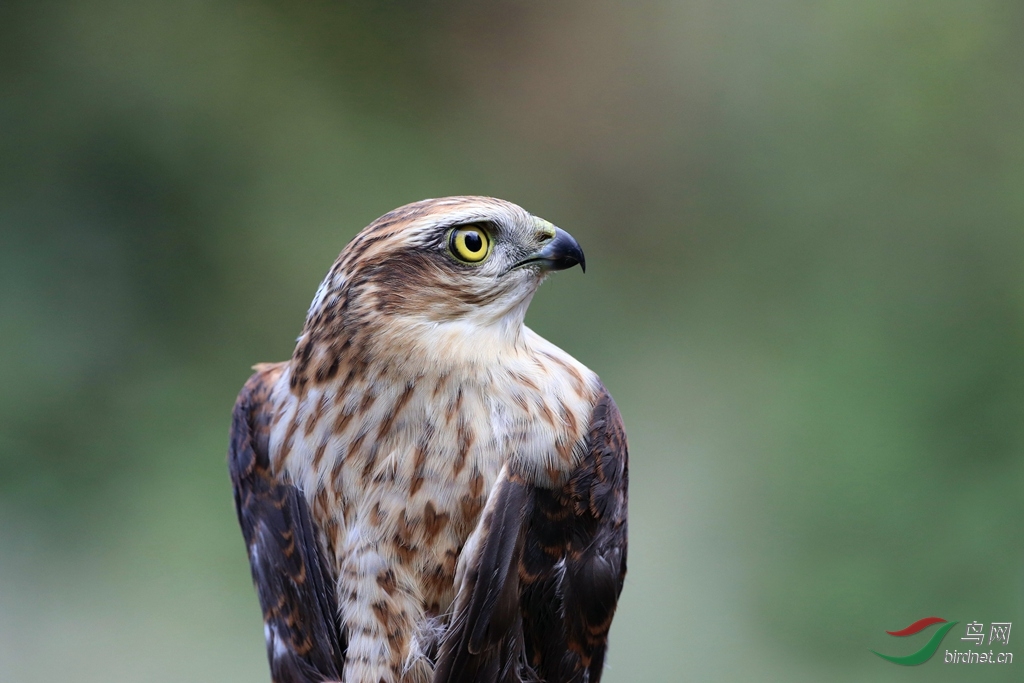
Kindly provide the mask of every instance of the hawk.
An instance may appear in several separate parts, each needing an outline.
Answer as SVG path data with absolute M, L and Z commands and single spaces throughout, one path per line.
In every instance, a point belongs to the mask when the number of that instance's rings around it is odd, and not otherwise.
M 263 615 L 272 679 L 277 683 L 340 681 L 347 683 L 599 682 L 608 633 L 627 567 L 627 444 L 619 410 L 596 374 L 524 325 L 525 311 L 547 273 L 586 263 L 581 248 L 568 233 L 506 201 L 480 197 L 452 197 L 417 202 L 387 213 L 360 232 L 341 253 L 317 291 L 290 361 L 256 365 L 234 408 L 228 457 L 235 502 Z

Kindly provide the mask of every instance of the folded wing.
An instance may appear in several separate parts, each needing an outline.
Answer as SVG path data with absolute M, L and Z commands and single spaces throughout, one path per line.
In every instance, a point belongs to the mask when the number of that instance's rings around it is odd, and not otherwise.
M 262 367 L 245 385 L 234 408 L 228 457 L 236 508 L 249 556 L 253 579 L 263 612 L 268 653 L 273 681 L 277 683 L 316 683 L 341 680 L 345 651 L 345 642 L 339 619 L 332 572 L 304 497 L 294 486 L 271 471 L 268 453 L 268 437 L 271 414 L 267 400 L 279 367 Z
M 527 485 L 513 473 L 504 471 L 491 496 L 474 547 L 463 580 L 435 674 L 434 683 L 515 683 L 539 680 L 548 683 L 598 683 L 602 672 L 608 632 L 626 572 L 628 453 L 622 419 L 610 395 L 603 388 L 589 427 L 586 455 L 563 487 L 548 489 Z

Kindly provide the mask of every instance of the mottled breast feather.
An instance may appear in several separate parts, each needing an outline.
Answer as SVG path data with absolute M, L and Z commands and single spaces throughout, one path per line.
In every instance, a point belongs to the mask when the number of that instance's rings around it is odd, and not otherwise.
M 591 420 L 584 456 L 566 483 L 554 489 L 530 485 L 520 476 L 506 471 L 495 486 L 480 525 L 481 539 L 454 609 L 434 676 L 435 683 L 600 682 L 609 630 L 626 571 L 627 535 L 628 449 L 620 414 L 612 398 L 602 386 Z M 341 680 L 346 640 L 338 619 L 330 569 L 301 495 L 294 488 L 271 475 L 266 454 L 268 379 L 281 371 L 277 368 L 255 374 L 242 390 L 235 410 L 229 459 L 240 519 L 268 632 L 268 654 L 275 683 Z

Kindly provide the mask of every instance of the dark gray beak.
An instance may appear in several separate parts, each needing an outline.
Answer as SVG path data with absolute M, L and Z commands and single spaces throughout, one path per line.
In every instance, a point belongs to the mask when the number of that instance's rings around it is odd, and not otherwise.
M 568 269 L 578 264 L 585 273 L 585 256 L 577 241 L 567 232 L 556 227 L 554 237 L 539 250 L 522 261 L 516 264 L 516 267 L 532 264 L 537 264 L 546 270 L 552 271 Z

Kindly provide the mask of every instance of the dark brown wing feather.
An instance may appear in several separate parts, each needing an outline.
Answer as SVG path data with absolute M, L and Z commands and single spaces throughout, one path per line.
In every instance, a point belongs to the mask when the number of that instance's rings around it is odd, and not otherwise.
M 598 683 L 601 677 L 609 629 L 626 572 L 628 455 L 626 439 L 620 413 L 604 387 L 591 419 L 586 456 L 564 486 L 553 490 L 526 486 L 513 477 L 499 481 L 495 511 L 484 521 L 486 533 L 466 585 L 460 593 L 435 675 L 434 683 L 477 683 L 535 681 L 550 683 Z
M 341 680 L 345 644 L 338 617 L 333 578 L 305 499 L 297 489 L 271 472 L 268 454 L 270 407 L 267 402 L 273 378 L 278 375 L 278 368 L 270 366 L 260 370 L 244 386 L 234 408 L 228 457 L 237 513 L 249 555 L 253 579 L 263 611 L 272 678 L 275 683 L 309 683 Z
M 434 682 L 457 683 L 488 683 L 496 681 L 519 682 L 517 665 L 522 659 L 522 643 L 519 617 L 517 567 L 522 550 L 524 517 L 530 503 L 531 489 L 520 480 L 508 476 L 507 470 L 501 474 L 485 510 L 482 524 L 484 532 L 456 601 L 453 619 L 443 642 L 434 676 Z

